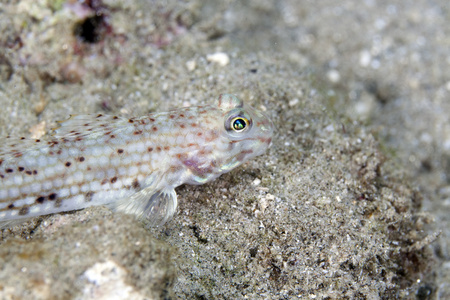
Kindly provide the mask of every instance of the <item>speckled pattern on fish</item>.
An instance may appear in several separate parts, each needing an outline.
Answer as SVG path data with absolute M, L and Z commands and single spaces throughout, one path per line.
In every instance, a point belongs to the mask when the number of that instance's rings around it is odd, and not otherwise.
M 133 214 L 153 225 L 163 224 L 176 212 L 177 198 L 174 188 L 182 184 L 202 184 L 212 180 L 265 151 L 271 143 L 273 127 L 269 119 L 231 94 L 222 94 L 214 105 L 191 107 L 129 119 L 102 114 L 73 116 L 64 122 L 48 136 L 41 139 L 12 138 L 8 137 L 0 141 L 0 227 L 5 227 L 14 222 L 37 216 L 85 208 L 94 205 L 107 205 L 115 209 Z

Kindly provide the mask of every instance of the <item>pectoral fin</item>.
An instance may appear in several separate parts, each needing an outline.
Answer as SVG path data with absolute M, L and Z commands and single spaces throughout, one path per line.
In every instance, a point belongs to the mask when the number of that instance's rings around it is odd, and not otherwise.
M 177 207 L 177 196 L 175 190 L 171 188 L 156 191 L 150 186 L 136 193 L 130 197 L 119 201 L 112 205 L 115 210 L 124 212 L 128 214 L 133 214 L 150 226 L 158 226 L 162 225 L 174 215 Z

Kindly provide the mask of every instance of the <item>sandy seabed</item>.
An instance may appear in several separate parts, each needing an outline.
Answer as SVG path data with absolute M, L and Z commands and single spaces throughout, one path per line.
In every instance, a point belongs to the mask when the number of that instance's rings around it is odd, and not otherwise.
M 221 93 L 232 93 L 271 117 L 276 129 L 272 148 L 267 153 L 208 184 L 178 187 L 179 203 L 177 215 L 163 227 L 150 229 L 131 217 L 100 207 L 35 219 L 23 225 L 2 231 L 1 251 L 0 298 L 7 299 L 445 299 L 450 298 L 450 179 L 450 72 L 450 48 L 449 4 L 445 1 L 297 1 L 293 0 L 209 1 L 24 1 L 0 3 L 0 135 L 40 137 L 71 114 L 101 113 L 134 116 L 186 106 L 210 103 Z

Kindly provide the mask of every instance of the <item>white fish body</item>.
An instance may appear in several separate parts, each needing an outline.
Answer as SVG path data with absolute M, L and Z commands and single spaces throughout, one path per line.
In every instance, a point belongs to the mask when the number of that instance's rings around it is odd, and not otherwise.
M 80 209 L 95 205 L 106 205 L 144 219 L 151 225 L 161 225 L 176 213 L 177 197 L 174 188 L 182 184 L 202 184 L 212 180 L 250 159 L 263 153 L 270 145 L 273 131 L 272 124 L 267 118 L 231 94 L 222 94 L 215 105 L 191 107 L 129 119 L 99 114 L 74 116 L 63 122 L 51 135 L 38 140 L 8 137 L 0 141 L 0 227 L 6 227 L 14 222 L 37 216 Z

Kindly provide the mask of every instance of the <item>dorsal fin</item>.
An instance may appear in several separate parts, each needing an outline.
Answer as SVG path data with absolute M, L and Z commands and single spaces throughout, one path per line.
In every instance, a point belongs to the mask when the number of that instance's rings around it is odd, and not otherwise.
M 88 115 L 71 115 L 69 119 L 62 121 L 58 121 L 59 127 L 54 128 L 50 134 L 55 137 L 68 139 L 90 135 L 98 133 L 103 133 L 106 131 L 111 131 L 128 126 L 133 123 L 135 119 L 128 119 L 121 117 L 110 115 L 96 114 L 98 115 L 90 114 Z
M 217 104 L 220 109 L 226 111 L 236 108 L 242 108 L 244 104 L 242 100 L 238 99 L 235 95 L 231 94 L 221 94 L 218 98 L 217 100 Z
M 18 138 L 9 136 L 0 139 L 0 161 L 7 161 L 12 159 L 21 157 L 25 152 L 27 152 L 39 149 L 46 143 L 45 137 L 42 139 L 33 139 L 22 137 Z

